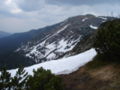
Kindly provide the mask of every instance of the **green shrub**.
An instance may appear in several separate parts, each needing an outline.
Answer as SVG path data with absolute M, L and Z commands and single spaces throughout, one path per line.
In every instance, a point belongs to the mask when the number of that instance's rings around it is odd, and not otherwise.
M 111 63 L 108 59 L 104 58 L 106 57 L 104 56 L 100 54 L 96 56 L 93 58 L 93 61 L 87 63 L 86 65 L 88 70 L 90 70 L 97 69 L 110 64 Z M 113 63 L 113 62 L 112 61 L 112 63 Z
M 53 74 L 51 74 L 50 70 L 47 70 L 47 71 L 42 68 L 38 69 L 36 72 L 34 69 L 33 73 L 34 71 L 34 75 L 32 77 L 31 75 L 28 81 L 27 86 L 28 90 L 63 90 L 63 86 L 61 80 L 58 76 L 56 76 Z
M 119 58 L 120 56 L 120 19 L 116 19 L 116 20 L 109 21 L 102 24 L 98 30 L 98 32 L 96 36 L 96 39 L 94 45 L 95 48 L 99 55 L 100 54 L 108 55 L 106 56 L 108 57 L 112 58 L 110 57 Z
M 16 74 L 12 79 L 12 84 L 11 82 L 12 88 L 14 90 L 25 90 L 26 89 L 26 85 L 28 77 L 28 73 L 25 71 L 23 67 L 20 67 L 16 73 Z

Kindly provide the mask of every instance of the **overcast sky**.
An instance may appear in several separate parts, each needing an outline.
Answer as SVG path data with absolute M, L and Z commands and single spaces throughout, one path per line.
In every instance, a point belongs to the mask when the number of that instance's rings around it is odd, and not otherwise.
M 0 31 L 5 31 L 13 33 L 16 32 L 24 32 L 32 29 L 36 29 L 39 28 L 59 22 L 69 17 L 78 15 L 87 14 L 103 15 L 108 16 L 109 14 L 110 16 L 112 12 L 114 16 L 120 15 L 120 0 L 0 0 Z

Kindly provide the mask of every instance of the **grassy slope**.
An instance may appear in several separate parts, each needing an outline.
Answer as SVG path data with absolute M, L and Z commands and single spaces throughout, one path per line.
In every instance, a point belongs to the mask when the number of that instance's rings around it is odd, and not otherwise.
M 120 90 L 120 62 L 112 62 L 105 60 L 99 56 L 96 56 L 93 61 L 90 62 L 86 65 L 81 68 L 77 71 L 69 75 L 62 75 L 61 78 L 62 76 L 66 89 L 64 90 Z

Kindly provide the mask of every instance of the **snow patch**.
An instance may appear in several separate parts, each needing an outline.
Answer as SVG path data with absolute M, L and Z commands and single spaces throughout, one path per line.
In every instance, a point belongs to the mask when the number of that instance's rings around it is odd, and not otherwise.
M 107 18 L 105 17 L 100 16 L 99 18 L 104 19 L 102 20 L 107 20 Z
M 65 74 L 69 74 L 77 70 L 84 65 L 89 62 L 95 57 L 97 53 L 96 53 L 95 49 L 91 49 L 87 51 L 77 55 L 66 58 L 61 59 L 57 60 L 54 60 L 38 64 L 28 67 L 25 68 L 25 69 L 28 73 L 29 75 L 33 75 L 33 69 L 37 70 L 38 68 L 42 67 L 47 70 L 51 70 L 51 72 L 57 75 Z M 12 69 L 14 70 L 9 70 L 9 71 L 13 77 L 15 74 L 17 69 Z
M 86 21 L 88 18 L 84 18 L 83 20 L 82 18 L 82 22 Z
M 98 29 L 98 27 L 91 25 L 90 24 L 90 28 L 94 29 Z

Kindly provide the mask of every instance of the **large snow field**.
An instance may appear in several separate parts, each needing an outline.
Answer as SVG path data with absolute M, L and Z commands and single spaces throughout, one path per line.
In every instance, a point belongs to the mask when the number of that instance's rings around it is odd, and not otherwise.
M 38 68 L 42 67 L 47 70 L 51 70 L 51 72 L 57 75 L 65 74 L 69 74 L 77 70 L 84 65 L 89 62 L 95 57 L 97 53 L 96 53 L 95 49 L 91 49 L 89 50 L 77 55 L 65 58 L 64 58 L 57 60 L 53 60 L 38 64 L 28 67 L 25 68 L 25 69 L 31 76 L 33 73 L 33 69 L 37 70 Z M 9 70 L 9 71 L 13 77 L 15 74 L 17 69 L 12 69 L 14 70 Z

